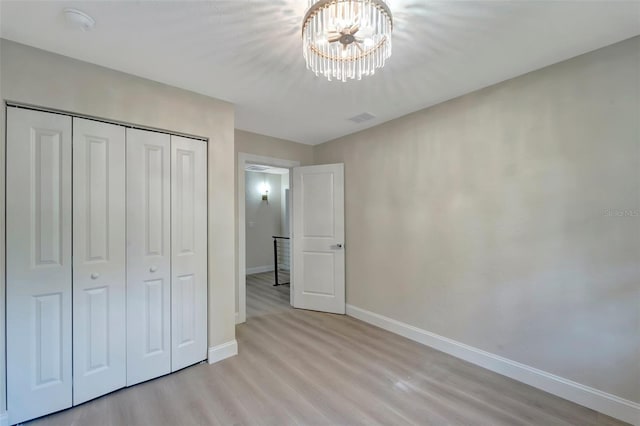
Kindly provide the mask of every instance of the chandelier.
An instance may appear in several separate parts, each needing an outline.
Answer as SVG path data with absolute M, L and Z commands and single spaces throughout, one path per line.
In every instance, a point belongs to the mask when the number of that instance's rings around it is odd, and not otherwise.
M 362 76 L 373 75 L 378 68 L 382 68 L 391 54 L 391 34 L 393 27 L 393 21 L 391 11 L 384 0 L 311 0 L 302 24 L 303 52 L 307 67 L 317 75 L 323 75 L 330 80 L 335 79 L 345 82 L 348 78 L 361 80 Z

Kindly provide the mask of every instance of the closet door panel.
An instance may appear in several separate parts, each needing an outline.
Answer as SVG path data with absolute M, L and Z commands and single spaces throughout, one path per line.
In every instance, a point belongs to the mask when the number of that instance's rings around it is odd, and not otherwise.
M 73 327 L 74 406 L 122 387 L 126 385 L 125 240 L 125 127 L 85 119 L 73 118 Z
M 171 286 L 170 205 L 170 135 L 134 129 L 127 129 L 127 385 L 133 385 L 171 372 L 170 308 Z
M 198 362 L 206 358 L 207 346 L 207 236 L 206 208 L 207 192 L 206 186 L 207 178 L 206 163 L 207 151 L 205 142 L 171 135 L 171 184 L 172 252 L 171 256 L 172 272 L 172 372 Z
M 62 115 L 9 107 L 7 111 L 6 227 L 7 331 L 7 397 L 10 425 L 70 407 L 72 402 L 71 304 L 72 296 L 71 231 L 71 117 Z

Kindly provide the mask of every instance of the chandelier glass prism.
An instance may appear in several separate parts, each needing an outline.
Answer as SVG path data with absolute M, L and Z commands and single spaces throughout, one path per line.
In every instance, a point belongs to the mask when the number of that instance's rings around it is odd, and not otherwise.
M 391 11 L 384 0 L 310 0 L 308 9 L 305 15 L 302 26 L 303 53 L 308 68 L 317 75 L 322 75 L 330 80 L 334 79 L 344 81 L 348 79 L 360 79 L 364 76 L 373 75 L 377 69 L 382 68 L 391 55 L 393 22 Z

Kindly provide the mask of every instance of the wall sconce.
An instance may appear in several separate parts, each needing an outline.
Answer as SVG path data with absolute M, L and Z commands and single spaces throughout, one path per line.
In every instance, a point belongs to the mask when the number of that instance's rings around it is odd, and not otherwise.
M 262 201 L 267 201 L 268 203 L 268 195 L 270 188 L 269 184 L 265 182 L 264 182 L 260 184 L 258 190 L 261 195 L 262 199 Z

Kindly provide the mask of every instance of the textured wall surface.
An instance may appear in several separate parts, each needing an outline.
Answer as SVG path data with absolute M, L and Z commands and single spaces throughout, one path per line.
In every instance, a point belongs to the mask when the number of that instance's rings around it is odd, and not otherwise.
M 374 312 L 633 401 L 640 399 L 640 40 L 636 37 L 415 113 L 362 132 L 314 147 L 316 164 L 345 162 L 347 303 Z
M 245 172 L 245 206 L 246 248 L 246 268 L 252 268 L 273 265 L 273 243 L 272 236 L 280 235 L 282 231 L 282 215 L 283 217 L 281 198 L 281 175 L 252 172 Z M 269 185 L 268 201 L 263 201 L 258 188 L 263 182 Z

